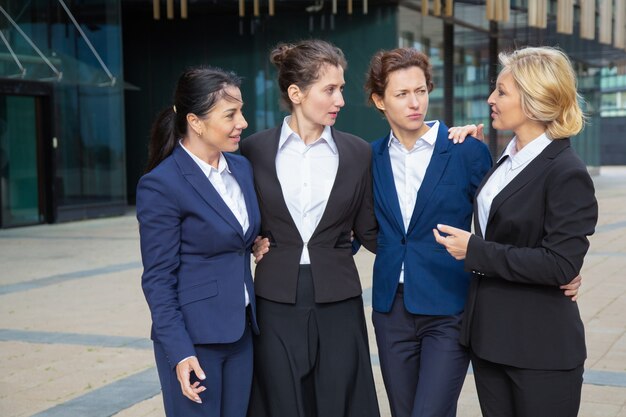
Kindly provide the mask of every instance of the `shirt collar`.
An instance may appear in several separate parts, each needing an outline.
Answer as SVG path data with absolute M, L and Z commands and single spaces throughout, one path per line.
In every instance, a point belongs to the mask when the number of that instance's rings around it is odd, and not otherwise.
M 198 157 L 190 151 L 183 145 L 182 140 L 178 142 L 180 145 L 201 169 L 206 176 L 208 177 L 215 172 L 221 175 L 225 171 L 230 174 L 231 172 L 225 157 L 223 153 L 220 152 L 220 155 L 217 168 L 214 167 Z
M 516 147 L 517 141 L 517 137 L 515 137 L 510 141 L 501 157 L 498 160 L 498 164 L 504 157 L 508 156 L 511 162 L 511 169 L 516 169 L 527 164 L 542 152 L 552 141 L 544 132 L 525 146 L 518 152 Z
M 282 150 L 286 143 L 293 140 L 298 140 L 304 145 L 304 143 L 298 134 L 291 129 L 289 123 L 291 116 L 289 115 L 284 118 L 281 130 L 278 149 Z M 319 139 L 309 145 L 304 146 L 310 147 L 320 142 L 325 142 L 329 147 L 334 154 L 337 154 L 337 149 L 336 144 L 333 138 L 332 133 L 330 126 L 325 126 Z
M 439 128 L 439 123 L 438 119 L 433 121 L 427 121 L 425 122 L 430 128 L 422 137 L 418 139 L 415 144 L 413 149 L 415 149 L 420 141 L 421 140 L 431 146 L 435 146 L 434 145 L 436 141 Z M 393 131 L 391 131 L 389 140 L 387 145 L 389 146 L 393 143 L 400 143 L 396 136 L 394 135 Z

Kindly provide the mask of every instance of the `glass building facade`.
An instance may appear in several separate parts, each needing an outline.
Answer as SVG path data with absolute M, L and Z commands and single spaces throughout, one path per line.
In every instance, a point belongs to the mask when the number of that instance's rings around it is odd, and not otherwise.
M 122 66 L 121 10 L 119 1 L 103 0 L 62 1 L 56 0 L 2 0 L 0 20 L 0 122 L 2 162 L 1 227 L 7 227 L 38 223 L 70 220 L 123 213 L 127 208 L 126 188 L 124 124 L 124 88 Z
M 279 124 L 285 114 L 279 106 L 275 70 L 268 60 L 268 53 L 275 44 L 314 37 L 329 40 L 343 49 L 349 61 L 345 91 L 346 104 L 336 126 L 371 141 L 387 134 L 387 125 L 378 112 L 368 105 L 362 88 L 370 56 L 378 50 L 410 45 L 430 55 L 434 69 L 435 90 L 431 94 L 428 118 L 443 120 L 446 124 L 484 123 L 491 152 L 497 156 L 511 136 L 511 132 L 492 132 L 486 99 L 497 74 L 497 52 L 527 45 L 550 45 L 562 47 L 574 62 L 588 120 L 587 128 L 572 142 L 587 165 L 626 164 L 626 146 L 620 138 L 626 124 L 626 51 L 594 40 L 583 40 L 579 35 L 580 12 L 574 8 L 574 32 L 570 35 L 556 33 L 556 1 L 548 1 L 547 25 L 543 30 L 528 26 L 528 0 L 512 0 L 509 21 L 496 23 L 486 19 L 485 0 L 454 1 L 453 16 L 433 16 L 436 2 L 431 0 L 428 16 L 422 13 L 422 0 L 356 2 L 337 0 L 337 14 L 332 12 L 332 2 L 305 0 L 276 1 L 274 16 L 269 15 L 268 2 L 187 0 L 0 0 L 0 227 L 69 220 L 123 213 L 134 200 L 136 182 L 144 171 L 150 127 L 157 113 L 171 104 L 172 91 L 178 75 L 188 66 L 208 64 L 233 70 L 243 77 L 244 112 L 250 125 L 244 135 Z

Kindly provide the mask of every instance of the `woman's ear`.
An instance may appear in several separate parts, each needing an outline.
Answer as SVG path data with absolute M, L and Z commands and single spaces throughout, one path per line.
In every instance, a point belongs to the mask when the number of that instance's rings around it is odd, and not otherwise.
M 199 136 L 201 136 L 202 132 L 202 124 L 200 119 L 193 113 L 188 113 L 186 117 L 187 122 L 191 129 Z
M 375 105 L 379 110 L 384 112 L 385 110 L 384 102 L 382 97 L 375 93 L 372 93 L 371 98 Z
M 292 103 L 296 104 L 300 104 L 303 96 L 301 89 L 296 85 L 295 84 L 291 84 L 288 88 L 287 92 L 288 92 L 289 99 L 290 99 Z

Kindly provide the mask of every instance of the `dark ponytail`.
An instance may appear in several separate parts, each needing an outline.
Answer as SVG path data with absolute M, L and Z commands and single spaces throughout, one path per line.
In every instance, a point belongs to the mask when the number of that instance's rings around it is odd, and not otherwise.
M 240 87 L 242 81 L 235 73 L 212 67 L 197 67 L 186 70 L 179 78 L 175 87 L 173 105 L 160 112 L 152 126 L 150 139 L 146 172 L 151 171 L 172 153 L 178 141 L 187 134 L 187 115 L 192 113 L 200 117 L 207 115 L 221 98 L 228 95 L 224 88 L 231 87 Z
M 171 106 L 160 112 L 152 126 L 148 151 L 148 163 L 145 171 L 148 172 L 155 168 L 159 163 L 171 154 L 176 144 L 177 136 L 175 133 L 176 114 Z

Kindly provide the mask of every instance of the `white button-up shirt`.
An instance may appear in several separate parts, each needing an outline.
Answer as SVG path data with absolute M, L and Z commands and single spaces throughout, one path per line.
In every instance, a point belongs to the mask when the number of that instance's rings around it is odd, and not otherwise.
M 325 126 L 320 138 L 308 145 L 290 128 L 288 123 L 291 116 L 287 116 L 283 121 L 276 158 L 276 166 L 277 174 L 288 209 L 304 243 L 300 264 L 311 264 L 307 245 L 321 219 L 324 212 L 337 174 L 339 159 L 336 145 L 332 136 L 330 126 Z
M 220 156 L 217 169 L 192 153 L 180 142 L 180 145 L 191 157 L 200 168 L 216 190 L 224 202 L 236 218 L 242 228 L 244 235 L 249 227 L 249 220 L 244 196 L 237 181 L 230 171 L 224 155 L 220 153 Z M 249 295 L 244 283 L 245 305 L 249 305 Z
M 427 122 L 430 128 L 422 137 L 417 140 L 412 148 L 408 149 L 397 139 L 392 130 L 388 144 L 393 176 L 405 230 L 408 231 L 408 227 L 414 211 L 418 192 L 424 179 L 425 173 L 433 153 L 439 127 L 439 121 Z M 404 282 L 404 264 L 403 262 L 399 280 L 400 284 Z
M 544 133 L 526 145 L 518 152 L 516 146 L 517 140 L 516 136 L 510 141 L 501 157 L 499 158 L 498 163 L 502 162 L 489 178 L 477 197 L 479 223 L 483 237 L 485 236 L 487 223 L 492 203 L 496 196 L 531 162 L 552 142 Z

